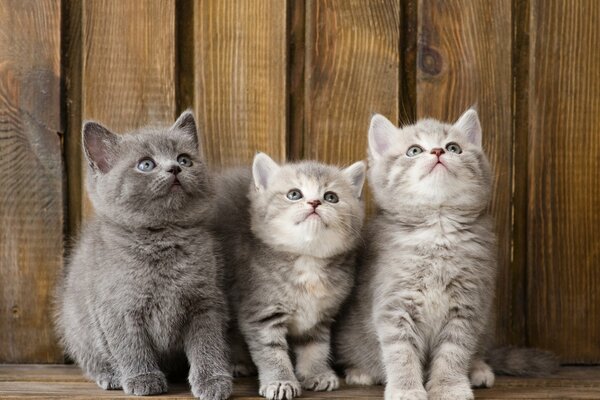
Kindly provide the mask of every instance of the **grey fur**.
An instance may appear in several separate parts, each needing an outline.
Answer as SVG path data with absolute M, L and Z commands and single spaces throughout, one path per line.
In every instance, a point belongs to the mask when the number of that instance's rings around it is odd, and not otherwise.
M 379 211 L 366 230 L 367 247 L 361 257 L 357 286 L 340 320 L 335 340 L 336 354 L 346 369 L 346 381 L 356 384 L 386 383 L 385 399 L 473 399 L 472 386 L 492 386 L 494 379 L 493 372 L 484 360 L 490 334 L 491 307 L 494 294 L 496 271 L 496 241 L 488 208 L 491 189 L 491 174 L 488 162 L 481 146 L 481 129 L 476 111 L 468 110 L 453 126 L 430 119 L 399 129 L 379 114 L 373 117 L 369 134 L 369 179 Z M 406 153 L 415 143 L 424 151 L 412 157 Z M 452 152 L 446 147 L 451 141 L 463 148 L 460 154 Z M 446 163 L 438 166 L 434 148 L 444 149 L 441 159 Z
M 556 354 L 538 349 L 509 347 L 492 348 L 487 354 L 487 360 L 493 369 L 495 373 L 502 375 L 525 376 L 529 376 L 533 377 L 540 376 L 546 376 L 555 372 L 559 366 L 559 360 Z
M 87 188 L 96 212 L 83 231 L 66 269 L 64 280 L 56 293 L 57 327 L 66 351 L 80 366 L 88 377 L 105 389 L 123 389 L 127 394 L 147 395 L 165 392 L 168 388 L 165 373 L 174 374 L 189 367 L 189 380 L 193 394 L 202 399 L 225 399 L 232 391 L 232 381 L 225 340 L 227 308 L 215 251 L 216 243 L 207 226 L 214 189 L 199 151 L 194 117 L 185 111 L 171 128 L 147 127 L 126 135 L 116 135 L 95 122 L 85 123 L 83 131 L 84 147 L 89 164 Z M 157 163 L 151 173 L 137 170 L 138 161 L 149 156 Z M 189 155 L 194 165 L 181 167 L 176 158 L 184 152 Z M 178 166 L 182 170 L 176 175 L 181 185 L 176 187 L 173 173 L 167 171 Z
M 229 296 L 235 322 L 232 327 L 234 369 L 236 374 L 248 374 L 254 369 L 252 361 L 257 365 L 260 383 L 260 395 L 270 399 L 292 398 L 301 394 L 301 388 L 313 390 L 332 390 L 338 388 L 338 378 L 329 365 L 330 347 L 330 326 L 336 313 L 350 291 L 353 283 L 355 250 L 363 220 L 363 204 L 359 197 L 365 177 L 365 165 L 361 161 L 341 171 L 335 167 L 309 162 L 279 166 L 266 155 L 259 152 L 255 158 L 253 180 L 249 171 L 238 170 L 225 173 L 218 179 L 217 190 L 218 209 L 215 227 L 223 241 L 227 265 L 230 273 Z M 307 201 L 320 198 L 322 204 L 316 208 L 321 216 L 304 219 L 311 208 Z M 293 188 L 300 189 L 306 196 L 298 201 L 290 201 L 285 195 Z M 322 196 L 329 190 L 339 194 L 339 203 L 328 204 Z M 290 348 L 295 352 L 295 370 L 289 354 Z

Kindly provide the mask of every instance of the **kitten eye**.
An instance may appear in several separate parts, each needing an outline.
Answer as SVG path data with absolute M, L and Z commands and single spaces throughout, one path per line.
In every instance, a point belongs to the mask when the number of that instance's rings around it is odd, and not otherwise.
M 462 149 L 461 148 L 457 143 L 451 142 L 446 145 L 446 149 L 450 152 L 453 153 L 460 154 L 462 153 Z
M 177 157 L 177 161 L 179 164 L 180 165 L 184 167 L 189 167 L 193 165 L 193 163 L 190 158 L 187 154 L 182 154 Z
M 156 163 L 151 159 L 149 158 L 145 158 L 138 162 L 137 169 L 143 172 L 148 172 L 152 170 L 156 167 Z
M 295 201 L 299 200 L 303 198 L 303 196 L 302 192 L 298 189 L 293 189 L 289 191 L 286 196 L 289 200 Z
M 407 150 L 406 155 L 410 157 L 413 157 L 418 155 L 422 153 L 423 151 L 423 150 L 420 146 L 416 145 L 413 145 Z
M 339 201 L 339 199 L 336 193 L 332 192 L 326 192 L 324 195 L 324 200 L 330 203 L 338 203 Z

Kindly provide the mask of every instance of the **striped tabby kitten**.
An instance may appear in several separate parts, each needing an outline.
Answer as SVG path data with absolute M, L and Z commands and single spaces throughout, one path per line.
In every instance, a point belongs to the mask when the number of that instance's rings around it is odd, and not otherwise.
M 385 399 L 473 399 L 472 386 L 492 386 L 495 374 L 486 362 L 486 343 L 491 335 L 490 328 L 496 272 L 496 241 L 488 208 L 491 190 L 491 171 L 481 145 L 482 134 L 477 112 L 468 109 L 453 126 L 430 119 L 399 129 L 381 115 L 373 116 L 369 133 L 369 179 L 380 212 L 371 222 L 366 232 L 367 247 L 360 260 L 358 284 L 339 324 L 336 337 L 336 354 L 346 369 L 346 381 L 352 384 L 386 383 Z M 527 353 L 512 349 L 510 354 L 504 353 L 503 372 L 520 373 L 519 368 L 526 368 L 531 373 L 549 371 L 557 364 L 551 355 L 531 350 Z M 531 355 L 529 361 L 522 359 L 523 354 Z M 516 364 L 509 366 L 512 356 Z
M 329 365 L 330 347 L 330 328 L 334 316 L 350 291 L 354 280 L 354 255 L 363 221 L 363 205 L 360 198 L 366 167 L 363 162 L 358 162 L 343 170 L 314 162 L 304 162 L 279 166 L 265 154 L 259 152 L 255 157 L 251 176 L 249 171 L 232 171 L 217 179 L 218 210 L 215 220 L 215 228 L 221 237 L 231 281 L 229 299 L 234 312 L 232 333 L 234 373 L 241 375 L 251 373 L 254 363 L 258 368 L 261 395 L 269 399 L 291 398 L 300 395 L 302 388 L 319 391 L 337 389 L 338 377 Z M 290 348 L 295 354 L 295 369 L 289 354 Z

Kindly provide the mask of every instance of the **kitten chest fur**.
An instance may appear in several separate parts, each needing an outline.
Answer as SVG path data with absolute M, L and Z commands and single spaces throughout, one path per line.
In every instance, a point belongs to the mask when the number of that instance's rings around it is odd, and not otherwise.
M 380 280 L 387 280 L 398 287 L 397 295 L 403 298 L 411 298 L 415 307 L 413 317 L 417 326 L 428 339 L 433 340 L 445 324 L 455 303 L 455 296 L 473 296 L 473 305 L 480 303 L 480 291 L 468 292 L 461 292 L 456 289 L 478 281 L 476 286 L 483 287 L 489 286 L 489 281 L 493 274 L 484 273 L 488 266 L 480 260 L 489 258 L 490 246 L 482 246 L 480 242 L 475 240 L 476 236 L 470 226 L 442 215 L 430 219 L 427 225 L 414 228 L 408 232 L 402 229 L 394 232 L 389 239 L 389 257 L 395 262 L 395 279 L 390 279 L 389 271 L 381 270 Z M 381 282 L 384 287 L 387 283 Z M 489 295 L 494 295 L 490 290 Z
M 307 331 L 316 325 L 321 319 L 324 311 L 336 306 L 338 302 L 327 276 L 327 267 L 328 261 L 324 259 L 303 255 L 298 258 L 294 263 L 289 279 L 292 297 L 295 297 L 295 307 L 292 312 L 288 324 L 288 328 L 292 334 L 299 335 Z

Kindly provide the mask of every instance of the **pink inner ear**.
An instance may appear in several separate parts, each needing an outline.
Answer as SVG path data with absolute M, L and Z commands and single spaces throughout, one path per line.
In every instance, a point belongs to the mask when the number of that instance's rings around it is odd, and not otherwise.
M 84 136 L 84 143 L 87 155 L 90 161 L 103 173 L 105 173 L 109 171 L 111 167 L 111 149 L 114 144 L 107 135 L 112 135 L 112 133 L 106 132 L 103 127 L 89 125 L 85 127 L 86 130 Z
M 91 135 L 86 141 L 88 154 L 91 160 L 97 167 L 101 172 L 106 173 L 110 168 L 109 159 L 109 155 L 107 149 L 107 145 L 99 136 Z

